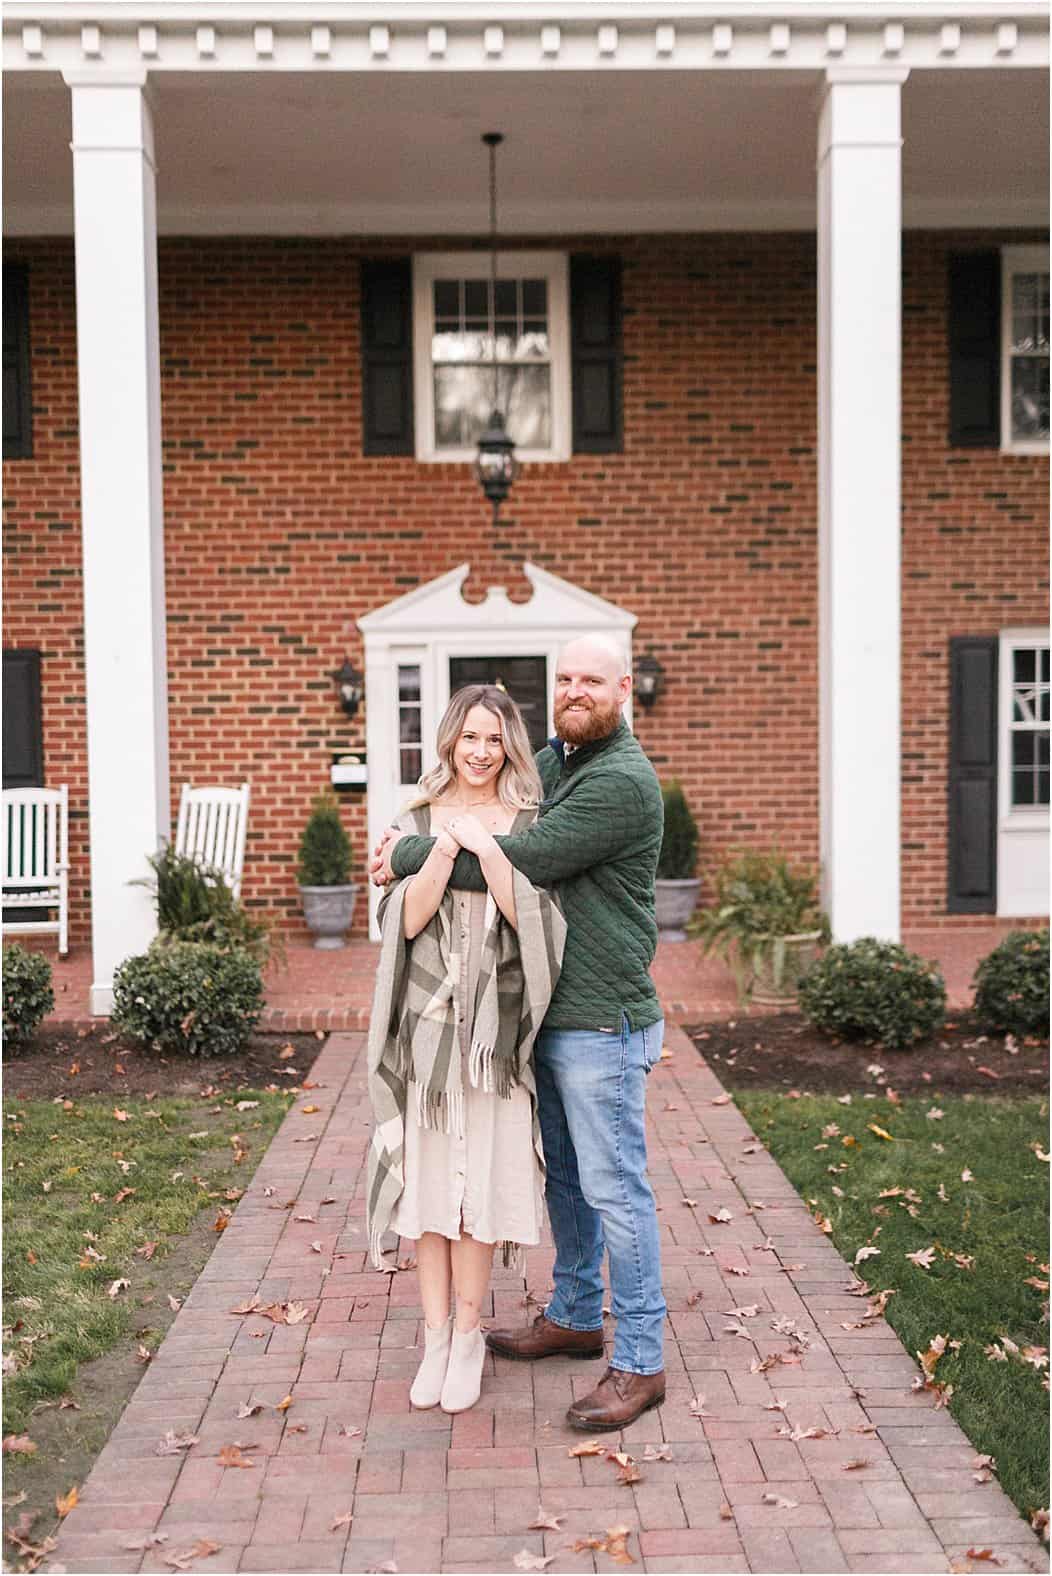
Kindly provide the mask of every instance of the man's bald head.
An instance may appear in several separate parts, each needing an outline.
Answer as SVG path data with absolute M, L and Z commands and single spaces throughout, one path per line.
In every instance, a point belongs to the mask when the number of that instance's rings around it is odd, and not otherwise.
M 557 734 L 568 744 L 578 746 L 609 736 L 619 724 L 621 709 L 631 693 L 631 682 L 623 649 L 616 640 L 601 634 L 576 637 L 565 644 L 558 655 L 555 674 L 554 713 Z

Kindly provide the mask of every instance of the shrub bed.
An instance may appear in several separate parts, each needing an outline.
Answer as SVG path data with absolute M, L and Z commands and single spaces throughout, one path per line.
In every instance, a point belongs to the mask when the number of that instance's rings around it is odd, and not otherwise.
M 946 995 L 944 981 L 938 967 L 898 944 L 863 938 L 852 943 L 832 946 L 806 972 L 799 985 L 799 1004 L 805 1016 L 822 1031 L 844 1039 L 878 1042 L 890 1050 L 904 1049 L 932 1034 L 946 1015 Z
M 1021 1035 L 1049 1035 L 1050 950 L 1048 930 L 1012 932 L 979 964 L 972 982 L 975 993 L 975 1010 L 986 1025 L 1000 1032 Z
M 51 966 L 47 958 L 40 954 L 28 951 L 16 943 L 3 948 L 3 992 L 4 998 L 2 1038 L 4 1052 L 16 1052 L 30 1039 L 45 1016 L 54 1006 Z
M 163 1051 L 204 1056 L 231 1054 L 241 1051 L 259 1020 L 264 1003 L 260 964 L 245 951 L 225 949 L 207 942 L 156 942 L 147 953 L 129 958 L 119 966 L 114 978 L 113 1025 L 134 1038 Z

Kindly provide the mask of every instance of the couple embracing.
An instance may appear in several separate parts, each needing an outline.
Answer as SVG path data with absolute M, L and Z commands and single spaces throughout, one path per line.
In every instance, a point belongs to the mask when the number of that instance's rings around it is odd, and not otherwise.
M 555 738 L 534 759 L 519 708 L 500 687 L 474 684 L 455 693 L 438 729 L 437 766 L 421 778 L 417 797 L 388 831 L 373 861 L 373 879 L 387 889 L 381 902 L 382 943 L 369 1040 L 370 1091 L 375 1120 L 368 1175 L 368 1221 L 374 1263 L 387 1230 L 416 1240 L 426 1351 L 409 1396 L 413 1407 L 463 1411 L 479 1398 L 486 1349 L 515 1360 L 604 1356 L 602 1257 L 607 1251 L 616 1333 L 609 1364 L 593 1391 L 568 1409 L 567 1422 L 588 1432 L 619 1429 L 665 1398 L 659 1227 L 645 1165 L 645 1079 L 660 1054 L 664 1024 L 648 968 L 655 951 L 654 881 L 663 828 L 661 792 L 653 769 L 621 715 L 632 686 L 618 648 L 600 637 L 582 637 L 564 646 L 557 664 L 554 699 Z M 506 1262 L 540 1239 L 545 1202 L 555 1245 L 554 1292 L 545 1310 L 524 1328 L 481 1330 L 480 1319 L 497 1244 Z

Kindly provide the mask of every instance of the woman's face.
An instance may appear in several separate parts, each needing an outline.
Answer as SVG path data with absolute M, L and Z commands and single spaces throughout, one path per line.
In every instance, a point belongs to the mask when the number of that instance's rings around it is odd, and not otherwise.
M 495 784 L 506 759 L 502 738 L 500 719 L 482 705 L 475 705 L 468 712 L 453 751 L 453 765 L 459 783 L 466 787 L 477 790 L 489 784 Z

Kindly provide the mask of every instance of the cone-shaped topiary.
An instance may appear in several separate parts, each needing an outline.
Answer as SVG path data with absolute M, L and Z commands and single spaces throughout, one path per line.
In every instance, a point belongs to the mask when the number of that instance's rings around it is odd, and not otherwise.
M 664 808 L 664 830 L 656 877 L 661 880 L 685 880 L 695 877 L 699 841 L 697 826 L 678 781 L 673 780 L 661 786 Z
M 348 884 L 353 863 L 351 842 L 341 822 L 339 807 L 334 795 L 325 792 L 314 799 L 311 812 L 300 841 L 298 865 L 298 880 L 302 887 L 334 887 Z

